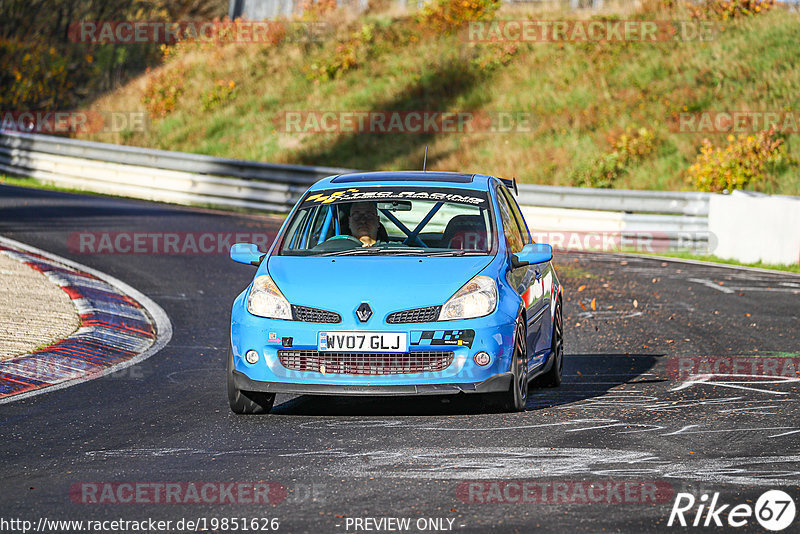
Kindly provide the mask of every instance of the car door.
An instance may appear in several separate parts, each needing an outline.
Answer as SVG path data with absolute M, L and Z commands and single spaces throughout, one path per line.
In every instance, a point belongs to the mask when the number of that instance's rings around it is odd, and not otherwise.
M 542 322 L 544 317 L 549 316 L 546 312 L 547 306 L 543 298 L 541 279 L 541 266 L 536 265 L 511 268 L 509 272 L 508 279 L 509 283 L 521 297 L 526 308 L 527 343 L 529 359 L 529 370 L 542 363 L 536 351 L 537 344 L 540 344 Z M 496 194 L 500 216 L 507 247 L 511 253 L 519 253 L 530 240 L 529 232 L 525 226 L 521 227 L 512 207 L 516 205 L 508 195 L 505 186 L 497 186 Z
M 532 289 L 534 293 L 541 295 L 541 310 L 552 310 L 553 286 L 553 268 L 550 261 L 533 266 L 535 283 L 540 286 Z M 541 316 L 538 331 L 539 335 L 532 345 L 535 363 L 544 362 L 544 358 L 549 354 L 551 346 L 552 328 L 552 314 L 543 312 Z M 523 235 L 526 244 L 533 243 L 529 229 L 518 205 L 508 189 L 503 188 L 505 195 Z

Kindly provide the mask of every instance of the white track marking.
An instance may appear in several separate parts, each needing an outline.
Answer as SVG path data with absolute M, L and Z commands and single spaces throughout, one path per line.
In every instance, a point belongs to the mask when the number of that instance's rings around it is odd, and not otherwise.
M 776 405 L 768 405 L 770 406 L 749 407 L 730 409 L 724 410 L 720 410 L 719 413 L 735 413 L 744 412 L 752 414 L 769 415 L 777 415 L 777 412 L 762 412 L 758 411 L 754 412 L 754 410 L 776 409 L 780 407 Z
M 553 449 L 545 447 L 517 448 L 439 448 L 434 447 L 360 452 L 336 456 L 337 460 L 331 467 L 333 474 L 342 476 L 464 480 L 539 479 L 566 477 L 607 476 L 636 477 L 647 476 L 756 486 L 789 484 L 800 479 L 800 456 L 765 456 L 722 458 L 706 458 L 699 455 L 695 458 L 670 460 L 662 459 L 645 451 L 581 448 L 565 448 Z M 326 454 L 313 455 L 324 461 Z
M 744 386 L 741 384 L 780 384 L 800 382 L 799 378 L 784 376 L 754 375 L 732 374 L 715 374 L 711 375 L 701 375 L 691 376 L 680 385 L 669 391 L 677 391 L 685 389 L 695 385 L 705 385 L 725 387 L 771 394 L 776 395 L 788 395 L 789 392 L 770 390 Z M 736 378 L 745 379 L 749 378 L 757 380 L 726 381 L 715 381 L 716 378 Z
M 608 261 L 616 261 L 620 259 L 633 259 L 679 263 L 716 268 L 727 269 L 735 271 L 757 273 L 765 275 L 800 277 L 800 274 L 791 272 L 730 264 L 719 263 L 700 260 L 688 259 L 665 256 L 646 255 L 620 252 L 616 253 L 606 253 L 612 258 Z
M 701 426 L 697 424 L 692 424 L 690 425 L 686 425 L 679 430 L 674 432 L 663 434 L 661 435 L 677 435 L 685 432 L 692 428 L 695 428 Z
M 768 436 L 770 438 L 780 437 L 797 433 L 800 433 L 800 429 L 796 430 L 794 430 L 787 432 L 782 433 Z
M 160 351 L 172 338 L 173 328 L 169 318 L 162 308 L 148 297 L 134 288 L 118 279 L 95 269 L 12 239 L 0 236 L 0 244 L 42 256 L 56 262 L 80 271 L 86 272 L 108 283 L 124 294 L 130 297 L 139 303 L 151 317 L 156 327 L 156 338 L 151 346 L 143 352 L 129 359 L 109 367 L 98 373 L 93 373 L 89 376 L 70 380 L 50 386 L 0 399 L 0 405 L 65 388 L 104 376 L 141 362 Z
M 795 289 L 779 287 L 758 287 L 739 286 L 735 287 L 731 287 L 734 291 L 745 292 L 774 292 L 790 294 L 796 294 L 800 293 L 800 289 Z
M 695 457 L 664 459 L 648 451 L 570 447 L 559 448 L 543 447 L 417 447 L 388 449 L 356 450 L 344 448 L 295 450 L 258 447 L 238 449 L 165 447 L 161 448 L 131 448 L 86 451 L 85 455 L 92 460 L 122 458 L 146 458 L 171 462 L 177 457 L 192 457 L 249 456 L 269 454 L 284 458 L 303 458 L 291 467 L 293 476 L 304 470 L 317 473 L 322 469 L 333 476 L 454 480 L 486 480 L 510 478 L 542 479 L 563 477 L 606 476 L 635 477 L 648 476 L 671 479 L 700 480 L 715 483 L 761 486 L 766 485 L 783 485 L 800 481 L 800 455 L 709 458 L 699 454 Z M 791 427 L 735 429 L 723 431 L 746 431 L 783 430 Z M 776 437 L 797 433 L 800 429 L 793 430 L 768 437 Z M 704 431 L 684 432 L 690 434 Z M 686 429 L 697 425 L 686 425 Z
M 710 280 L 706 279 L 688 278 L 689 281 L 700 284 L 727 294 L 731 294 L 735 292 L 735 290 L 725 286 L 717 284 Z

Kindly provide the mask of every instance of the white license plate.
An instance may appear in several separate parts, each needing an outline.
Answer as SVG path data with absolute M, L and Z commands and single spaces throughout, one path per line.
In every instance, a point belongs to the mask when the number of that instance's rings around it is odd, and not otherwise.
M 408 346 L 407 333 L 348 332 L 320 332 L 318 340 L 318 350 L 323 352 L 327 351 L 334 352 L 407 352 Z

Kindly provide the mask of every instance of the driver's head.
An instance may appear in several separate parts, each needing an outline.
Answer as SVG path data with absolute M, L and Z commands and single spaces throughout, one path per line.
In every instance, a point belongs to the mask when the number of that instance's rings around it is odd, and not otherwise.
M 379 218 L 377 209 L 377 205 L 373 202 L 357 202 L 352 205 L 349 216 L 349 225 L 352 235 L 368 245 L 374 244 L 377 240 L 379 225 Z

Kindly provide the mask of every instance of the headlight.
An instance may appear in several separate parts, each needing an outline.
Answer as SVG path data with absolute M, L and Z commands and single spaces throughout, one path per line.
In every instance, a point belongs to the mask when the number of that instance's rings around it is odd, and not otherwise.
M 486 276 L 475 276 L 460 289 L 443 305 L 438 320 L 445 320 L 464 319 L 480 317 L 490 314 L 495 310 L 497 302 L 497 288 L 493 279 Z
M 274 282 L 268 275 L 260 275 L 254 281 L 247 302 L 247 311 L 252 314 L 263 317 L 279 319 L 292 319 L 291 307 Z

